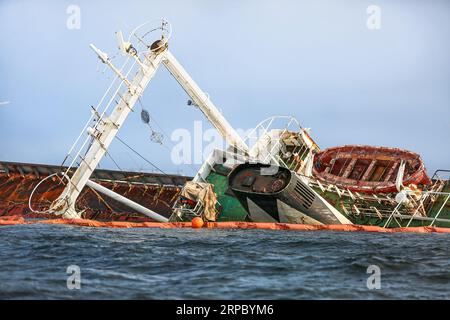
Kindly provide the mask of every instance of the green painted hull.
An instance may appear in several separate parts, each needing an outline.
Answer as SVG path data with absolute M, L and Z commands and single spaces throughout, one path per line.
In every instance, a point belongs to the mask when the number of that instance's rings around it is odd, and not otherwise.
M 316 191 L 340 212 L 355 224 L 362 225 L 366 225 L 386 227 L 411 227 L 430 226 L 436 215 L 442 207 L 445 200 L 445 196 L 440 196 L 437 200 L 427 212 L 427 217 L 432 219 L 428 220 L 411 219 L 408 217 L 399 217 L 395 219 L 391 219 L 387 226 L 388 217 L 379 217 L 369 216 L 362 214 L 349 214 L 342 209 L 344 206 L 348 207 L 354 204 L 350 199 L 342 199 L 337 193 L 328 191 L 324 192 L 318 188 L 314 188 Z M 438 217 L 440 219 L 447 219 L 447 222 L 438 220 L 434 221 L 433 226 L 450 228 L 450 205 L 448 202 L 441 211 Z M 450 192 L 450 182 L 446 186 L 443 190 L 443 192 Z M 377 209 L 381 209 L 381 205 L 380 207 Z M 377 204 L 374 205 L 376 208 Z
M 227 177 L 221 174 L 215 173 L 211 173 L 207 178 L 207 182 L 212 184 L 214 187 L 214 191 L 216 194 L 221 207 L 219 211 L 218 221 L 245 221 L 247 214 L 246 210 L 234 196 L 227 194 L 228 186 L 228 182 Z
M 342 207 L 350 207 L 355 203 L 348 197 L 341 197 L 335 192 L 327 191 L 323 191 L 318 188 L 313 189 L 324 198 L 340 212 L 355 224 L 362 225 L 366 225 L 386 227 L 411 227 L 428 226 L 432 223 L 432 219 L 424 220 L 413 219 L 402 217 L 398 217 L 394 219 L 390 219 L 390 223 L 386 225 L 389 216 L 380 217 L 376 216 L 370 216 L 362 214 L 349 214 Z M 216 165 L 211 173 L 207 176 L 207 181 L 213 185 L 220 205 L 218 221 L 246 221 L 247 213 L 244 208 L 228 189 L 228 181 L 227 176 L 229 172 L 226 168 L 220 165 Z M 445 197 L 441 195 L 427 212 L 427 218 L 434 218 L 439 211 L 445 201 Z M 450 205 L 448 202 L 440 213 L 438 219 L 450 219 Z M 450 228 L 450 222 L 435 220 L 433 226 Z M 450 192 L 450 184 L 449 181 L 442 191 L 445 192 Z M 381 205 L 378 209 L 382 210 Z

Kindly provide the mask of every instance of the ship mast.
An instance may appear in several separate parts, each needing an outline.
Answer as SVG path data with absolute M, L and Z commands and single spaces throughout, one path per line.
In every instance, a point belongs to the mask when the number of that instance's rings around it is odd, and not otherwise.
M 164 65 L 208 119 L 230 145 L 243 154 L 248 154 L 248 148 L 246 144 L 207 96 L 189 75 L 168 49 L 168 38 L 162 36 L 160 40 L 155 41 L 150 45 L 146 45 L 148 51 L 144 53 L 142 60 L 140 54 L 130 42 L 125 42 L 120 31 L 118 37 L 120 50 L 129 57 L 135 60 L 139 67 L 138 71 L 130 81 L 115 65 L 107 55 L 92 44 L 90 45 L 101 61 L 111 69 L 126 87 L 126 91 L 122 94 L 118 93 L 119 101 L 109 116 L 101 116 L 94 110 L 98 117 L 96 126 L 86 127 L 86 132 L 92 137 L 92 141 L 84 156 L 79 155 L 80 163 L 61 194 L 53 203 L 51 209 L 53 213 L 61 214 L 66 218 L 80 218 L 81 214 L 75 208 L 76 201 L 83 188 L 87 185 L 110 196 L 118 195 L 115 199 L 158 221 L 165 222 L 167 219 L 117 194 L 110 190 L 106 190 L 89 179 L 101 160 L 105 155 L 112 142 L 139 98 L 143 93 L 158 69 L 160 63 Z M 168 23 L 163 20 L 161 29 Z M 140 42 L 144 43 L 142 38 L 137 37 Z M 136 35 L 136 30 L 131 34 Z

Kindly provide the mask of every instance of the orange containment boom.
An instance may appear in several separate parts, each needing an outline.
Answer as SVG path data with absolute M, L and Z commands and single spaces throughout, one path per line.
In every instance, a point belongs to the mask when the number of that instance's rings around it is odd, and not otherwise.
M 297 224 L 275 223 L 232 222 L 206 222 L 202 228 L 217 229 L 254 229 L 277 230 L 315 231 L 326 230 L 330 231 L 365 232 L 372 232 L 395 233 L 399 232 L 422 233 L 450 233 L 450 228 L 443 228 L 427 226 L 423 227 L 384 228 L 377 226 L 353 225 L 309 225 Z M 129 222 L 115 221 L 105 222 L 93 220 L 81 219 L 61 219 L 39 220 L 26 220 L 21 217 L 15 216 L 10 216 L 6 217 L 0 217 L 0 226 L 20 225 L 29 224 L 50 224 L 71 225 L 87 227 L 116 228 L 192 228 L 192 222 L 169 222 L 165 223 L 155 222 Z

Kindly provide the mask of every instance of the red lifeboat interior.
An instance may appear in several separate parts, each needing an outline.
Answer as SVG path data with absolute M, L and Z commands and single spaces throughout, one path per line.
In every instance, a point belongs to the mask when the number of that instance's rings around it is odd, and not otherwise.
M 315 177 L 327 183 L 334 184 L 340 187 L 348 189 L 352 191 L 373 193 L 380 192 L 387 193 L 392 192 L 396 192 L 396 188 L 395 184 L 401 161 L 405 161 L 405 168 L 403 182 L 405 186 L 410 184 L 421 185 L 425 185 L 430 184 L 430 180 L 426 173 L 422 160 L 418 154 L 403 149 L 353 145 L 337 147 L 327 149 L 315 154 L 313 173 Z

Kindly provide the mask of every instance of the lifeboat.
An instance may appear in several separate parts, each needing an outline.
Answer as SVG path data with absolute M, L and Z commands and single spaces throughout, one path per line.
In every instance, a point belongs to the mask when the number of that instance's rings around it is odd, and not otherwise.
M 397 148 L 378 147 L 357 145 L 347 145 L 343 146 L 330 148 L 317 153 L 314 158 L 313 175 L 319 180 L 351 191 L 369 193 L 388 193 L 397 192 L 396 181 L 402 161 L 404 162 L 404 170 L 402 184 L 405 186 L 414 185 L 419 186 L 427 185 L 431 183 L 421 158 L 418 154 L 405 150 Z

